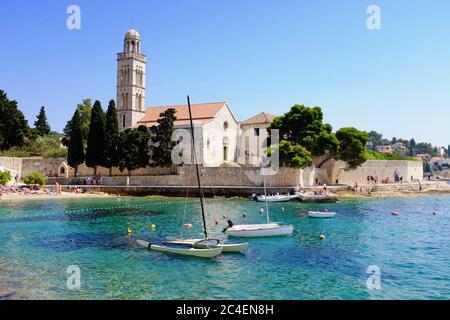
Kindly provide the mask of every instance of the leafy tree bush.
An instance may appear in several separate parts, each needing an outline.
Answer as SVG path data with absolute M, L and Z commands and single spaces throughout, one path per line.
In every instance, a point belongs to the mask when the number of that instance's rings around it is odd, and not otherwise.
M 0 171 L 0 185 L 4 186 L 7 183 L 11 180 L 11 176 L 10 172 L 6 171 L 3 171 L 5 172 Z
M 34 172 L 27 175 L 22 179 L 25 184 L 35 186 L 42 186 L 48 183 L 46 178 L 42 174 L 37 172 Z

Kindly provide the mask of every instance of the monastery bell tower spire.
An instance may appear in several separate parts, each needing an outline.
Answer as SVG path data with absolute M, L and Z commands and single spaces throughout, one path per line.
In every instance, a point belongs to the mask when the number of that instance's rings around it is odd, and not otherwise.
M 139 33 L 135 29 L 130 29 L 126 34 L 124 40 L 123 52 L 118 54 L 117 59 L 117 107 L 119 126 L 120 129 L 124 130 L 133 126 L 145 115 L 145 109 L 146 63 L 147 61 L 146 56 L 141 53 L 141 41 Z

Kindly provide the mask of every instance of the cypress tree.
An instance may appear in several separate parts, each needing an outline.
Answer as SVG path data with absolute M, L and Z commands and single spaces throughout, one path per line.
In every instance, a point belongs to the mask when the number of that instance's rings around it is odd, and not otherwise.
M 105 137 L 105 148 L 106 152 L 103 166 L 109 169 L 109 175 L 112 176 L 112 167 L 117 167 L 119 159 L 118 151 L 119 139 L 119 132 L 118 119 L 114 99 L 109 102 L 108 108 L 106 114 Z
M 148 129 L 144 126 L 141 126 L 136 129 L 128 129 L 120 133 L 120 141 L 118 150 L 119 156 L 118 166 L 121 171 L 127 168 L 129 175 L 132 170 L 140 168 L 144 168 L 148 165 L 150 157 L 149 154 L 148 143 L 150 136 Z
M 42 106 L 36 120 L 34 124 L 36 133 L 40 136 L 44 136 L 50 134 L 51 130 L 50 125 L 49 127 L 48 121 L 46 115 L 45 108 L 46 107 Z
M 92 110 L 87 143 L 86 158 L 86 165 L 89 167 L 94 169 L 94 175 L 97 175 L 97 167 L 103 164 L 105 160 L 105 149 L 106 145 L 105 132 L 105 114 L 102 109 L 99 101 L 95 101 L 94 105 Z
M 155 165 L 163 167 L 170 166 L 172 163 L 172 151 L 176 144 L 176 142 L 172 140 L 172 135 L 174 131 L 174 123 L 176 120 L 176 115 L 175 117 L 176 109 L 167 109 L 166 111 L 160 114 L 160 117 L 157 121 L 158 125 L 151 128 L 152 133 L 155 140 L 158 144 L 151 147 L 152 159 Z
M 6 93 L 2 90 L 0 90 L 0 150 L 6 150 L 12 147 L 17 146 L 23 146 L 25 143 L 25 137 L 30 134 L 30 128 L 28 127 L 28 123 L 23 114 L 18 108 L 16 101 L 10 101 L 7 97 Z
M 70 136 L 68 140 L 68 154 L 67 159 L 70 166 L 74 168 L 75 176 L 77 175 L 78 171 L 78 166 L 83 163 L 85 158 L 83 145 L 82 134 L 81 122 L 78 110 L 76 110 L 71 120 L 71 127 Z

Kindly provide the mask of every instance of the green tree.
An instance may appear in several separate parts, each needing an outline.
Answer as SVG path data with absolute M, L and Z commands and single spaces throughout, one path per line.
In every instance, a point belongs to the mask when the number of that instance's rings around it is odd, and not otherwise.
M 331 133 L 332 129 L 331 125 L 323 123 L 323 114 L 320 107 L 309 108 L 302 105 L 295 105 L 287 113 L 274 119 L 269 129 L 278 129 L 280 134 L 280 139 L 288 141 L 293 145 L 299 145 L 312 152 L 313 155 L 317 156 L 322 155 L 329 151 L 333 152 L 336 148 L 336 144 Z M 331 148 L 331 150 L 326 149 Z
M 413 156 L 415 156 L 416 152 L 416 143 L 413 137 L 409 142 L 408 145 L 408 155 L 412 157 Z
M 87 142 L 86 157 L 86 165 L 94 170 L 93 174 L 97 176 L 97 168 L 105 162 L 105 151 L 106 145 L 105 130 L 106 130 L 105 126 L 106 118 L 100 103 L 98 100 L 96 100 L 92 109 L 91 117 Z
M 433 154 L 434 149 L 431 143 L 422 142 L 416 144 L 416 153 L 419 154 Z
M 380 142 L 383 136 L 379 133 L 373 130 L 368 133 L 368 141 L 370 145 L 370 149 L 375 150 L 376 150 L 376 147 L 380 145 Z
M 6 150 L 11 148 L 15 146 L 23 146 L 25 143 L 25 138 L 30 135 L 30 131 L 28 123 L 23 114 L 19 109 L 16 101 L 10 101 L 7 97 L 6 93 L 2 90 L 0 90 L 0 150 Z
M 347 128 L 342 128 L 336 132 L 336 137 L 339 142 L 339 146 L 338 151 L 333 154 L 329 154 L 318 166 L 320 167 L 326 162 L 331 159 L 337 160 L 341 160 L 347 163 L 348 167 L 353 169 L 363 164 L 366 160 L 365 153 L 366 155 L 366 146 L 368 139 L 368 134 L 353 127 Z
M 140 126 L 136 129 L 128 129 L 120 133 L 119 140 L 119 159 L 118 166 L 121 171 L 127 169 L 129 174 L 131 174 L 131 171 L 141 168 L 145 168 L 149 163 L 150 158 L 149 153 L 148 143 L 150 138 L 150 134 L 148 129 L 144 126 Z
M 108 108 L 106 113 L 105 136 L 105 157 L 103 166 L 109 169 L 109 175 L 112 176 L 112 168 L 118 166 L 119 159 L 118 155 L 119 137 L 119 130 L 117 113 L 114 99 L 109 102 Z
M 79 165 L 83 163 L 85 159 L 85 157 L 82 136 L 82 131 L 80 118 L 78 109 L 76 110 L 71 120 L 70 119 L 71 124 L 71 128 L 70 132 L 68 150 L 67 160 L 69 165 L 74 168 L 74 173 L 77 177 L 78 169 Z
M 51 133 L 51 129 L 48 123 L 48 122 L 44 106 L 42 106 L 36 120 L 34 124 L 36 134 L 40 136 L 45 136 L 50 134 Z
M 92 103 L 91 99 L 84 99 L 81 104 L 78 104 L 76 109 L 79 114 L 80 122 L 82 133 L 82 137 L 83 143 L 86 143 L 88 138 L 90 122 L 92 109 Z M 66 125 L 64 129 L 64 137 L 61 142 L 66 146 L 69 146 L 69 141 L 70 133 L 72 125 L 70 119 Z
M 171 166 L 172 162 L 171 153 L 177 142 L 172 141 L 172 135 L 174 131 L 174 123 L 176 120 L 176 115 L 175 117 L 176 109 L 167 109 L 166 111 L 160 114 L 160 117 L 157 121 L 158 125 L 150 128 L 150 132 L 156 144 L 151 146 L 150 151 L 152 155 L 153 164 L 157 166 L 164 167 Z
M 293 145 L 289 142 L 284 140 L 280 142 L 278 149 L 279 153 L 280 166 L 298 168 L 302 168 L 306 167 L 310 165 L 312 161 L 312 157 L 310 152 L 303 147 L 298 145 Z

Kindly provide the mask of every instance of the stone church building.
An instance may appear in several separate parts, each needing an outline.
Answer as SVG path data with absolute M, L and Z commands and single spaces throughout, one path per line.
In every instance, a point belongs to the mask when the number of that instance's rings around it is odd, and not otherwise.
M 200 147 L 202 155 L 202 161 L 204 165 L 213 167 L 224 166 L 235 166 L 249 164 L 253 157 L 257 163 L 256 157 L 261 156 L 257 148 L 249 148 L 249 135 L 254 135 L 254 139 L 261 143 L 259 138 L 261 130 L 268 127 L 275 116 L 266 113 L 262 113 L 240 123 L 227 102 L 208 102 L 210 103 L 191 104 L 195 129 L 201 132 L 203 143 Z M 147 58 L 141 51 L 141 39 L 139 33 L 132 28 L 126 34 L 124 39 L 123 52 L 117 54 L 117 107 L 119 127 L 123 130 L 144 125 L 148 127 L 156 125 L 160 114 L 170 108 L 176 109 L 176 118 L 175 128 L 190 128 L 188 105 L 171 105 L 145 108 L 146 100 L 146 68 Z

